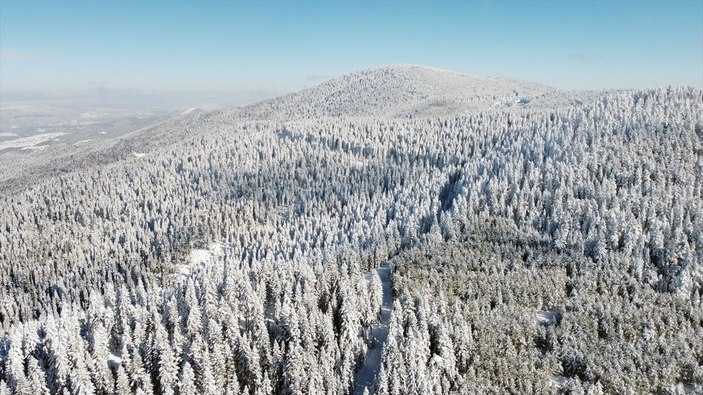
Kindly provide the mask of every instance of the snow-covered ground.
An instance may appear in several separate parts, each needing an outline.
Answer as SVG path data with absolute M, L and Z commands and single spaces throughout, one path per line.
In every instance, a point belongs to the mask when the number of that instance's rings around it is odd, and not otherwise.
M 50 141 L 55 140 L 59 137 L 65 135 L 65 133 L 60 133 L 47 133 L 5 141 L 0 142 L 0 150 L 16 148 L 23 149 L 29 149 L 33 148 L 39 144 Z
M 199 265 L 205 265 L 211 262 L 215 258 L 223 256 L 230 248 L 230 246 L 224 243 L 218 242 L 213 242 L 209 244 L 207 249 L 192 249 L 189 255 L 189 258 L 187 263 L 178 267 L 178 273 L 184 277 L 191 273 L 193 269 Z
M 552 381 L 552 385 L 558 389 L 562 388 L 566 383 L 568 379 L 567 377 L 563 376 L 562 375 L 554 377 L 551 381 Z
M 544 311 L 538 311 L 536 319 L 536 324 L 551 325 L 555 324 L 557 320 L 558 315 L 558 311 L 554 310 L 548 310 Z
M 356 372 L 354 383 L 354 395 L 362 395 L 367 387 L 371 393 L 381 366 L 383 348 L 387 339 L 389 330 L 389 325 L 393 304 L 390 276 L 390 269 L 387 263 L 385 265 L 377 269 L 382 285 L 383 295 L 383 299 L 379 323 L 372 327 L 371 331 L 374 342 L 373 347 L 369 348 L 366 354 L 362 368 Z

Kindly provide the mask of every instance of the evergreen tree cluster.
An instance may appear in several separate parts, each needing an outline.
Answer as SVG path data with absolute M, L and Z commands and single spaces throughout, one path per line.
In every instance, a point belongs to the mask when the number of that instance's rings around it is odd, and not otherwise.
M 703 381 L 703 317 L 700 312 L 703 286 L 703 91 L 692 88 L 664 88 L 640 91 L 608 93 L 584 103 L 567 103 L 550 110 L 527 106 L 501 107 L 468 114 L 436 117 L 306 116 L 286 120 L 221 112 L 165 124 L 178 138 L 173 144 L 151 145 L 145 156 L 82 168 L 0 195 L 0 393 L 347 394 L 354 389 L 354 377 L 370 344 L 369 329 L 377 322 L 382 298 L 376 267 L 391 261 L 396 300 L 376 391 L 380 394 L 586 391 L 606 393 L 700 389 Z M 152 133 L 128 141 L 138 153 Z M 291 114 L 306 107 L 285 102 Z
M 383 371 L 376 394 L 529 393 L 572 393 L 593 394 L 616 393 L 694 393 L 703 390 L 703 349 L 703 311 L 699 304 L 670 293 L 657 291 L 621 269 L 627 258 L 613 257 L 605 264 L 577 254 L 553 251 L 546 239 L 519 232 L 505 221 L 490 220 L 476 224 L 466 235 L 443 244 L 422 245 L 393 258 L 393 281 L 397 298 L 391 321 L 389 339 L 383 358 Z

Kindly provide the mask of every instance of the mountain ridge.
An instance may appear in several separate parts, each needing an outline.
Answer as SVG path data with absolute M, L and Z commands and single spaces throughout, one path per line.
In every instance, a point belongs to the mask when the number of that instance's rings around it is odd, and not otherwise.
M 231 129 L 241 122 L 281 122 L 330 117 L 382 118 L 437 117 L 476 113 L 487 109 L 510 110 L 523 106 L 520 100 L 530 101 L 529 106 L 539 105 L 547 107 L 570 105 L 568 98 L 558 90 L 541 84 L 507 77 L 480 77 L 432 67 L 415 65 L 386 65 L 362 70 L 330 79 L 312 87 L 248 105 L 207 112 L 193 111 L 145 128 L 133 131 L 114 139 L 92 142 L 82 145 L 61 145 L 27 156 L 14 153 L 12 163 L 0 171 L 0 187 L 8 192 L 22 190 L 27 183 L 91 166 L 100 166 L 134 157 L 135 153 L 143 153 L 167 147 L 200 134 Z
M 309 88 L 249 105 L 223 110 L 224 114 L 250 119 L 257 118 L 295 118 L 351 116 L 375 116 L 398 117 L 446 115 L 474 111 L 493 106 L 495 102 L 525 97 L 530 97 L 557 91 L 557 89 L 538 83 L 505 77 L 482 77 L 420 65 L 389 65 L 366 69 L 336 77 Z

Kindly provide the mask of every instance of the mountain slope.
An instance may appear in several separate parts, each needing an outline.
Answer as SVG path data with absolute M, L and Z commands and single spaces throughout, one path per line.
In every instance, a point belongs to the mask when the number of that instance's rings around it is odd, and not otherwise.
M 414 65 L 395 65 L 369 69 L 349 74 L 291 94 L 245 106 L 207 113 L 195 111 L 147 128 L 123 135 L 118 139 L 108 139 L 83 145 L 54 147 L 31 155 L 13 155 L 11 162 L 0 170 L 0 189 L 6 192 L 16 191 L 45 178 L 92 166 L 101 166 L 133 156 L 133 152 L 144 152 L 165 148 L 190 137 L 233 128 L 242 121 L 286 121 L 325 117 L 373 117 L 443 116 L 472 113 L 488 108 L 497 108 L 512 105 L 521 99 L 539 96 L 553 96 L 560 91 L 540 84 L 508 78 L 476 77 L 449 71 Z
M 83 146 L 66 171 L 0 199 L 0 393 L 97 393 L 262 394 L 301 393 L 345 395 L 366 384 L 372 394 L 485 393 L 703 393 L 703 231 L 703 91 L 694 87 L 608 93 L 589 102 L 559 92 L 530 97 L 499 96 L 502 82 L 405 67 L 401 71 L 343 78 L 281 99 L 258 104 L 259 118 L 247 118 L 233 110 L 179 118 L 113 141 L 113 146 Z M 491 99 L 490 109 L 449 116 L 407 117 L 405 111 L 433 114 L 481 107 Z M 45 163 L 62 166 L 70 153 L 56 154 Z M 342 95 L 328 101 L 323 94 L 336 88 Z M 497 85 L 486 97 L 481 88 Z
M 394 65 L 369 69 L 349 74 L 323 83 L 317 86 L 284 96 L 228 111 L 226 114 L 249 118 L 276 118 L 283 119 L 334 116 L 385 116 L 396 117 L 457 114 L 493 106 L 497 102 L 535 96 L 556 90 L 536 83 L 507 78 L 477 77 L 449 71 L 414 65 Z

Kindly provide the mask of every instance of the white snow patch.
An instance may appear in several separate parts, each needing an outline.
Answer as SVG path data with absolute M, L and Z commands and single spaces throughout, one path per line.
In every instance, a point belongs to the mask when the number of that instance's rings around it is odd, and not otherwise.
M 103 135 L 107 134 L 107 132 L 105 131 L 100 131 L 96 133 Z
M 568 379 L 567 377 L 559 375 L 561 376 L 559 376 L 554 377 L 551 381 L 552 385 L 556 387 L 558 389 L 563 387 L 566 383 Z
M 209 244 L 207 249 L 192 249 L 189 255 L 189 259 L 187 264 L 182 265 L 178 268 L 181 275 L 185 277 L 192 271 L 195 266 L 207 264 L 211 262 L 214 258 L 222 256 L 231 248 L 229 245 L 219 242 L 213 242 Z
M 213 255 L 209 249 L 194 249 L 190 251 L 190 256 L 189 260 L 191 265 L 195 265 L 201 263 L 207 263 Z
M 363 168 L 365 164 L 366 163 L 362 160 L 358 159 L 353 159 L 349 161 L 350 166 L 352 167 L 359 168 Z
M 4 132 L 0 133 L 0 138 L 5 137 L 15 137 L 18 135 L 15 133 L 7 132 Z
M 45 146 L 29 146 L 25 147 L 22 147 L 21 150 L 26 151 L 41 151 L 45 149 L 47 147 Z
M 8 149 L 12 148 L 29 149 L 44 149 L 41 147 L 34 147 L 37 145 L 44 142 L 55 140 L 60 136 L 67 134 L 65 133 L 47 133 L 6 141 L 0 142 L 0 150 Z
M 111 362 L 118 365 L 121 364 L 122 360 L 122 358 L 112 353 L 110 353 L 110 354 L 108 357 L 108 362 Z
M 545 311 L 538 311 L 536 320 L 536 324 L 538 324 L 551 325 L 556 323 L 558 312 L 557 310 L 547 310 Z
M 138 158 L 141 158 L 146 156 L 148 154 L 144 153 L 141 153 L 133 152 L 133 155 Z
M 193 107 L 194 108 L 190 108 L 182 112 L 181 115 L 186 115 L 192 112 L 197 110 L 197 108 Z
M 110 115 L 106 112 L 86 112 L 80 114 L 80 118 L 83 119 L 92 119 L 101 118 Z

